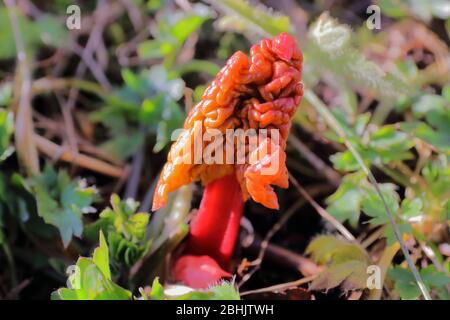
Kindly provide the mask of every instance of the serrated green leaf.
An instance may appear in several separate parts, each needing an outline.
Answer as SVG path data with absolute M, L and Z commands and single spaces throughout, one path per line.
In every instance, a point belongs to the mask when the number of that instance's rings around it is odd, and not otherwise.
M 150 216 L 148 213 L 140 212 L 136 213 L 139 203 L 130 198 L 122 201 L 118 195 L 112 193 L 110 201 L 112 208 L 105 208 L 100 214 L 100 219 L 87 227 L 88 233 L 94 233 L 100 230 L 106 233 L 110 250 L 111 256 L 115 262 L 131 266 L 147 252 L 153 240 L 146 237 L 146 230 Z
M 384 204 L 380 198 L 375 192 L 372 192 L 362 200 L 362 211 L 369 216 L 373 218 L 370 222 L 375 226 L 389 223 L 389 219 L 384 208 Z M 394 214 L 398 212 L 399 206 L 398 202 L 399 200 L 398 194 L 393 190 L 393 187 L 386 184 L 381 186 L 383 195 L 385 199 L 386 203 L 390 210 Z
M 398 241 L 394 233 L 392 225 L 388 224 L 385 229 L 384 232 L 388 246 L 392 245 Z M 407 222 L 397 222 L 400 233 L 402 236 L 407 235 L 411 235 L 412 233 L 412 229 L 411 225 Z
M 356 171 L 360 169 L 360 167 L 356 160 L 350 151 L 346 151 L 342 152 L 338 152 L 330 156 L 330 160 L 333 164 L 334 168 L 340 171 L 344 171 L 349 172 Z
M 420 290 L 417 285 L 415 281 L 414 277 L 409 269 L 407 269 L 397 266 L 389 270 L 388 274 L 395 282 L 395 288 L 399 293 L 402 299 L 407 300 L 411 300 L 419 298 L 420 294 Z M 427 267 L 420 270 L 420 274 L 423 280 L 425 285 L 430 289 L 436 289 L 439 293 L 438 289 L 442 289 L 446 290 L 445 286 L 450 283 L 450 277 L 443 272 L 437 271 L 434 266 L 431 265 Z
M 406 219 L 411 218 L 419 216 L 422 212 L 421 211 L 423 207 L 423 204 L 421 199 L 420 198 L 416 198 L 412 200 L 408 199 L 404 199 L 401 204 L 401 210 L 402 214 Z
M 339 194 L 335 193 L 335 196 L 328 199 L 329 206 L 327 207 L 327 211 L 337 219 L 342 222 L 348 220 L 349 220 L 352 225 L 356 226 L 359 220 L 360 213 L 361 207 L 361 202 L 363 198 L 362 192 L 356 188 L 343 186 L 342 187 L 342 183 L 338 190 L 343 193 Z
M 314 260 L 321 264 L 327 264 L 326 269 L 319 274 L 311 283 L 310 290 L 317 290 L 330 289 L 339 286 L 345 290 L 349 290 L 365 288 L 366 284 L 367 276 L 366 270 L 369 263 L 368 257 L 364 250 L 358 245 L 344 240 L 338 239 L 332 236 L 319 236 L 308 245 L 306 252 L 311 255 Z
M 220 284 L 215 286 L 213 286 L 208 290 L 213 293 L 211 301 L 212 300 L 240 300 L 240 296 L 233 283 L 229 283 L 229 282 L 224 281 Z
M 367 264 L 359 261 L 352 260 L 345 262 L 331 265 L 324 271 L 320 273 L 318 277 L 313 280 L 308 290 L 322 290 L 334 288 L 341 285 L 342 289 L 346 290 L 350 290 L 364 288 L 366 285 L 367 276 L 366 272 Z
M 110 139 L 100 144 L 100 148 L 115 158 L 124 160 L 133 155 L 143 146 L 145 140 L 150 136 L 156 138 L 155 152 L 161 151 L 170 141 L 171 134 L 175 129 L 183 127 L 184 113 L 177 102 L 183 95 L 185 84 L 181 78 L 176 77 L 176 73 L 167 71 L 163 65 L 155 65 L 149 70 L 144 70 L 138 73 L 134 73 L 130 70 L 126 69 L 121 72 L 125 85 L 113 91 L 107 98 L 105 106 L 91 114 L 91 119 L 96 122 L 101 122 L 110 129 L 111 135 Z
M 450 284 L 450 276 L 446 274 L 447 273 L 441 271 L 437 271 L 435 266 L 431 265 L 427 267 L 420 270 L 420 273 L 422 277 L 424 282 L 429 285 L 435 287 L 445 286 L 449 284 Z
M 86 213 L 93 212 L 91 207 L 96 191 L 92 188 L 87 188 L 82 185 L 80 181 L 71 181 L 67 173 L 62 170 L 58 173 L 49 165 L 46 165 L 44 171 L 41 175 L 31 178 L 29 183 L 35 194 L 39 216 L 43 218 L 45 222 L 58 228 L 64 246 L 67 247 L 73 236 L 81 236 L 83 229 L 83 225 L 81 216 Z

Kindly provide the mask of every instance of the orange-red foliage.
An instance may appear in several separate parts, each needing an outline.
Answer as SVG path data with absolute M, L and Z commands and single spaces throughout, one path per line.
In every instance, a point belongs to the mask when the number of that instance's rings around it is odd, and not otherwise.
M 184 124 L 185 130 L 172 146 L 157 185 L 153 202 L 153 210 L 157 210 L 165 204 L 168 192 L 174 191 L 181 186 L 199 180 L 205 185 L 218 178 L 234 173 L 240 185 L 244 199 L 250 198 L 270 208 L 278 208 L 277 197 L 271 185 L 287 188 L 288 180 L 284 149 L 292 118 L 304 92 L 301 83 L 302 55 L 293 37 L 284 32 L 272 39 L 263 39 L 260 44 L 253 46 L 250 51 L 250 58 L 240 51 L 236 52 L 228 61 L 204 93 L 201 100 L 189 113 Z M 280 138 L 277 143 L 269 133 L 267 138 L 259 142 L 257 149 L 247 150 L 248 145 L 235 143 L 233 147 L 245 147 L 246 161 L 242 164 L 195 164 L 193 150 L 195 131 L 202 133 L 209 129 L 218 129 L 224 136 L 226 129 L 279 129 Z M 261 174 L 262 169 L 274 160 L 278 162 L 278 170 L 271 175 Z M 179 160 L 182 156 L 191 159 L 188 163 Z M 204 147 L 209 143 L 203 141 Z M 192 148 L 185 148 L 188 144 Z

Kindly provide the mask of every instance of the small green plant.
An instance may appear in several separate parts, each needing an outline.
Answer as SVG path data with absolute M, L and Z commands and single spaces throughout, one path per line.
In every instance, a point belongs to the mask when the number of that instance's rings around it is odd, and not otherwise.
M 28 183 L 30 191 L 35 194 L 37 206 L 38 215 L 43 218 L 46 223 L 55 226 L 59 231 L 64 247 L 68 246 L 73 236 L 81 237 L 83 230 L 82 214 L 96 212 L 92 205 L 96 192 L 95 188 L 86 186 L 86 182 L 81 180 L 71 180 L 67 172 L 63 170 L 56 172 L 53 167 L 47 164 L 44 169 L 43 173 L 30 179 Z
M 67 283 L 68 287 L 59 289 L 53 292 L 51 296 L 52 300 L 130 300 L 134 299 L 145 300 L 239 300 L 240 298 L 235 288 L 233 283 L 224 282 L 205 290 L 196 290 L 186 287 L 181 287 L 177 288 L 173 287 L 166 289 L 162 286 L 157 278 L 155 278 L 150 290 L 139 288 L 140 297 L 136 297 L 129 291 L 116 284 L 112 279 L 109 256 L 109 251 L 108 246 L 102 231 L 100 231 L 99 240 L 99 246 L 95 249 L 92 258 L 80 257 L 75 265 L 68 268 L 69 276 Z
M 100 229 L 106 234 L 112 258 L 117 263 L 130 267 L 147 252 L 151 244 L 151 240 L 146 238 L 146 229 L 150 218 L 150 214 L 143 212 L 135 212 L 140 204 L 131 199 L 121 200 L 118 195 L 114 194 L 110 198 L 111 208 L 106 208 L 101 212 L 98 220 L 87 227 L 85 233 L 88 234 L 97 234 Z
M 99 246 L 94 251 L 92 258 L 80 257 L 75 266 L 68 269 L 71 273 L 68 279 L 68 288 L 61 288 L 52 293 L 51 299 L 56 300 L 130 300 L 132 296 L 131 292 L 120 287 L 112 281 L 110 268 L 108 247 L 104 235 L 100 232 Z

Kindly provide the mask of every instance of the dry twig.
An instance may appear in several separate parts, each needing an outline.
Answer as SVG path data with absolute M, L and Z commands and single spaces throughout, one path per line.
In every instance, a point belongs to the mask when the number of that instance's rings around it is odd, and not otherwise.
M 75 164 L 81 167 L 89 169 L 93 171 L 98 172 L 105 175 L 118 178 L 128 174 L 128 170 L 127 169 L 115 166 L 94 158 L 81 154 L 76 155 L 69 151 L 39 135 L 35 134 L 34 136 L 34 140 L 36 144 L 39 151 L 45 154 L 50 157 L 53 157 L 58 154 L 58 158 L 64 161 Z

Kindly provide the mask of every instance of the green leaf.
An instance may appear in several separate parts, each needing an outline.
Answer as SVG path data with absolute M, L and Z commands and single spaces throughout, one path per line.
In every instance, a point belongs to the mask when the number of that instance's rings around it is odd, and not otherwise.
M 379 196 L 374 192 L 371 192 L 362 202 L 362 209 L 364 213 L 373 218 L 370 222 L 375 226 L 389 223 L 389 219 L 386 213 L 386 211 L 383 203 Z M 381 186 L 383 195 L 385 199 L 387 205 L 392 213 L 394 214 L 398 212 L 399 207 L 398 203 L 399 199 L 398 194 L 394 190 L 394 185 L 385 184 Z
M 364 192 L 361 186 L 361 181 L 364 177 L 361 173 L 357 172 L 358 173 L 348 174 L 343 178 L 339 187 L 333 194 L 326 199 L 326 203 L 328 204 L 327 211 L 341 222 L 348 221 L 350 222 L 352 226 L 356 226 L 359 220 L 361 208 L 361 202 L 364 196 Z
M 57 48 L 65 47 L 68 43 L 69 38 L 67 28 L 63 24 L 63 20 L 58 18 L 58 17 L 46 14 L 41 17 L 35 22 L 33 23 L 33 27 L 38 33 L 40 39 L 44 45 Z
M 80 257 L 73 268 L 74 272 L 69 277 L 69 288 L 61 288 L 53 292 L 51 296 L 52 300 L 131 300 L 132 296 L 131 292 L 123 288 L 112 282 L 109 269 L 108 252 L 108 248 L 105 240 L 102 234 L 100 234 L 100 246 L 94 252 L 94 258 L 88 258 Z
M 437 287 L 444 286 L 450 284 L 450 278 L 446 273 L 441 271 L 437 271 L 435 266 L 431 265 L 427 267 L 422 269 L 421 269 L 420 273 L 425 283 L 433 287 Z
M 124 160 L 133 155 L 142 147 L 149 135 L 156 137 L 155 152 L 161 151 L 170 141 L 171 133 L 176 129 L 182 127 L 184 119 L 184 113 L 176 101 L 182 98 L 185 85 L 183 79 L 176 77 L 176 72 L 168 72 L 163 65 L 155 65 L 149 70 L 144 70 L 138 73 L 134 73 L 130 70 L 126 69 L 121 72 L 125 83 L 121 88 L 115 90 L 107 98 L 106 104 L 100 109 L 91 114 L 91 119 L 96 122 L 101 122 L 109 129 L 111 138 L 100 145 L 103 150 L 118 159 Z
M 24 17 L 20 10 L 14 9 L 10 10 L 14 10 L 17 17 L 19 27 L 24 44 L 27 50 L 34 50 L 40 46 L 45 45 L 55 47 L 64 47 L 69 39 L 67 28 L 63 24 L 63 20 L 51 15 L 44 15 L 35 21 L 31 21 Z M 4 59 L 11 58 L 16 55 L 16 47 L 7 7 L 0 7 L 0 43 L 2 43 L 0 50 L 0 59 Z
M 93 257 L 93 261 L 98 267 L 102 272 L 106 279 L 111 279 L 111 274 L 109 264 L 109 256 L 107 244 L 102 231 L 100 231 L 100 241 L 99 247 L 97 247 L 94 251 Z
M 408 300 L 417 299 L 421 294 L 412 274 L 409 269 L 407 269 L 397 266 L 391 269 L 390 269 L 388 274 L 395 282 L 395 289 L 399 292 L 401 299 Z M 420 274 L 425 284 L 428 288 L 435 289 L 438 293 L 442 291 L 446 291 L 445 286 L 450 283 L 450 277 L 443 272 L 437 271 L 433 264 L 420 270 Z
M 355 172 L 357 173 L 348 174 L 344 177 L 339 187 L 334 194 L 327 198 L 326 202 L 328 203 L 327 211 L 342 222 L 349 221 L 352 226 L 357 226 L 361 211 L 373 218 L 370 222 L 374 225 L 387 224 L 389 220 L 386 214 L 383 203 L 377 195 L 373 187 L 367 180 L 362 172 Z M 394 213 L 398 211 L 399 207 L 398 203 L 399 197 L 395 190 L 396 186 L 392 184 L 387 183 L 383 184 L 378 184 L 389 207 Z
M 111 253 L 113 260 L 126 266 L 130 267 L 135 264 L 138 260 L 144 256 L 148 250 L 150 245 L 151 245 L 151 241 L 146 241 L 141 243 L 137 243 L 129 240 L 124 237 L 124 236 L 113 231 L 108 231 L 108 242 L 111 249 Z
M 367 263 L 353 260 L 352 260 L 338 264 L 333 264 L 324 271 L 320 273 L 318 277 L 313 280 L 308 290 L 321 290 L 334 288 L 338 286 L 345 290 L 351 290 L 365 288 L 367 277 L 366 271 L 367 267 Z
M 421 294 L 420 290 L 418 287 L 412 274 L 409 270 L 399 267 L 395 267 L 389 271 L 389 276 L 395 279 L 395 288 L 399 293 L 402 299 L 407 300 L 414 300 L 418 298 Z
M 414 141 L 408 138 L 407 134 L 403 132 L 397 131 L 393 125 L 386 125 L 370 135 L 370 141 L 368 147 L 372 148 L 379 156 L 381 160 L 385 164 L 395 160 L 406 160 L 412 158 L 412 154 L 407 151 L 414 146 Z
M 416 198 L 412 200 L 408 199 L 404 199 L 401 204 L 401 209 L 402 215 L 406 218 L 412 218 L 421 215 L 423 206 L 422 200 L 420 198 Z
M 152 240 L 146 237 L 146 229 L 149 221 L 150 215 L 144 212 L 136 212 L 139 206 L 139 203 L 130 198 L 122 201 L 118 195 L 112 193 L 110 201 L 112 208 L 105 208 L 100 214 L 100 218 L 85 229 L 88 234 L 92 234 L 101 230 L 106 233 L 110 248 L 111 256 L 115 262 L 124 264 L 127 266 L 131 266 L 138 260 L 145 255 L 151 244 Z
M 168 285 L 165 289 L 160 283 L 158 277 L 155 277 L 151 286 L 150 293 L 146 290 L 140 289 L 142 296 L 139 300 L 241 300 L 233 282 L 222 281 L 221 283 L 211 286 L 206 289 L 196 289 L 181 285 Z
M 445 108 L 447 102 L 444 98 L 438 95 L 427 94 L 423 94 L 413 103 L 412 108 L 413 112 L 416 117 L 420 117 L 424 116 L 429 112 L 435 110 L 441 110 Z
M 115 137 L 100 145 L 100 149 L 101 149 L 108 154 L 112 155 L 116 159 L 124 160 L 128 158 L 137 152 L 139 148 L 142 144 L 144 140 L 143 134 L 136 130 L 132 131 L 122 135 L 115 135 Z
M 0 85 L 0 107 L 4 107 L 9 105 L 11 101 L 12 97 L 12 83 L 10 82 L 6 82 Z
M 450 122 L 450 112 L 449 103 L 445 97 L 445 92 L 443 92 L 443 96 L 424 94 L 420 95 L 418 99 L 416 99 L 412 105 L 413 114 L 418 119 L 425 119 L 427 122 L 419 121 L 415 121 L 404 123 L 400 123 L 400 128 L 404 131 L 417 137 L 436 147 L 442 151 L 447 153 L 450 152 L 450 129 L 448 125 Z
M 171 43 L 166 41 L 156 40 L 149 40 L 139 43 L 138 48 L 138 54 L 141 59 L 151 59 L 162 58 L 172 53 L 177 48 Z
M 412 134 L 418 138 L 425 141 L 430 144 L 443 151 L 444 152 L 450 152 L 450 134 L 449 134 L 435 130 L 424 122 L 413 122 L 411 123 L 400 123 L 401 129 L 408 133 Z
M 160 278 L 156 277 L 153 282 L 151 289 L 150 296 L 151 300 L 164 300 L 164 290 L 163 286 L 159 283 L 159 279 Z
M 413 16 L 420 19 L 426 23 L 430 22 L 433 17 L 441 19 L 446 19 L 450 17 L 450 9 L 448 9 L 448 1 L 444 0 L 430 0 L 426 1 L 408 0 L 381 0 L 377 2 L 380 6 L 383 13 L 394 18 L 402 18 L 408 16 Z
M 343 171 L 350 172 L 359 170 L 360 167 L 356 160 L 350 151 L 347 150 L 343 152 L 338 152 L 330 156 L 330 160 L 333 164 L 334 168 L 340 171 Z
M 190 290 L 190 292 L 178 296 L 174 296 L 170 297 L 170 300 L 240 300 L 239 294 L 236 290 L 233 283 L 228 283 L 230 282 L 223 281 L 220 285 L 213 286 L 206 290 Z
M 191 210 L 191 204 L 193 193 L 192 185 L 184 185 L 174 192 L 169 194 L 168 201 L 164 207 L 153 214 L 149 224 L 147 238 L 151 240 L 151 243 L 139 273 L 134 276 L 137 283 L 146 283 L 149 278 L 149 274 L 155 274 L 155 276 L 159 273 L 157 270 L 161 265 L 165 256 L 178 247 L 181 242 L 189 232 L 189 227 L 187 224 L 187 219 L 188 215 Z
M 332 236 L 320 236 L 311 241 L 306 250 L 306 253 L 312 255 L 312 257 L 317 263 L 324 264 L 330 261 L 333 255 L 341 248 L 347 244 L 344 240 L 338 239 Z
M 383 13 L 384 14 L 393 18 L 402 18 L 408 15 L 408 8 L 402 0 L 379 0 L 378 3 Z
M 357 189 L 352 186 L 345 186 L 341 185 L 336 193 L 328 199 L 330 204 L 326 210 L 341 222 L 349 220 L 352 225 L 356 226 L 359 220 L 361 204 L 361 202 L 363 195 L 360 190 Z
M 161 14 L 157 15 L 158 19 L 157 29 L 154 33 L 155 39 L 145 41 L 138 44 L 138 54 L 140 58 L 145 59 L 166 58 L 165 62 L 170 61 L 170 66 L 175 56 L 189 36 L 194 32 L 207 20 L 212 16 L 211 10 L 203 4 L 197 3 L 192 5 L 192 9 L 187 12 L 181 11 L 162 11 Z
M 29 183 L 35 194 L 39 216 L 43 218 L 45 222 L 58 228 L 64 246 L 67 247 L 73 236 L 81 236 L 83 229 L 83 225 L 81 215 L 95 211 L 91 206 L 96 192 L 94 188 L 85 187 L 81 181 L 71 181 L 67 173 L 63 169 L 57 173 L 50 165 L 46 165 L 43 173 L 30 179 Z
M 0 162 L 4 160 L 13 153 L 14 149 L 10 144 L 10 140 L 14 130 L 14 125 L 13 114 L 2 108 L 0 108 Z
M 384 232 L 388 246 L 392 245 L 398 241 L 393 230 L 392 225 L 388 224 L 385 229 Z M 411 225 L 407 222 L 398 222 L 398 227 L 402 236 L 407 235 L 411 235 L 413 230 L 412 229 Z
M 311 283 L 310 290 L 327 290 L 339 286 L 344 290 L 349 290 L 365 288 L 366 286 L 367 275 L 366 271 L 369 264 L 369 259 L 363 248 L 356 244 L 330 236 L 320 236 L 311 241 L 307 248 L 306 252 L 311 255 L 314 260 L 321 264 L 327 264 L 326 269 L 319 274 Z
M 211 300 L 240 300 L 240 296 L 233 283 L 229 283 L 229 282 L 224 281 L 220 284 L 215 286 L 213 286 L 209 289 L 213 294 Z
M 182 43 L 195 31 L 207 20 L 208 15 L 201 16 L 199 15 L 192 15 L 190 16 L 184 17 L 176 22 L 171 29 L 171 33 L 178 42 L 178 43 Z
M 387 164 L 395 160 L 404 160 L 411 159 L 413 155 L 410 150 L 414 145 L 414 141 L 408 137 L 406 133 L 398 130 L 392 125 L 386 125 L 375 131 L 370 133 L 369 137 L 363 140 L 359 137 L 364 131 L 366 127 L 368 119 L 365 115 L 358 116 L 353 126 L 349 125 L 342 112 L 334 112 L 334 113 L 348 135 L 353 142 L 357 150 L 367 165 L 372 164 L 380 165 L 381 164 Z M 350 151 L 345 151 L 336 153 L 329 158 L 337 170 L 349 172 L 355 171 L 360 168 L 356 160 Z M 342 142 L 331 133 L 327 133 L 327 136 L 335 141 Z
M 258 33 L 268 36 L 273 36 L 283 32 L 290 32 L 289 17 L 277 14 L 261 5 L 250 5 L 247 1 L 229 0 L 223 0 L 219 1 L 215 0 L 206 0 L 210 3 L 228 15 L 235 18 L 239 21 L 244 22 L 248 28 Z

